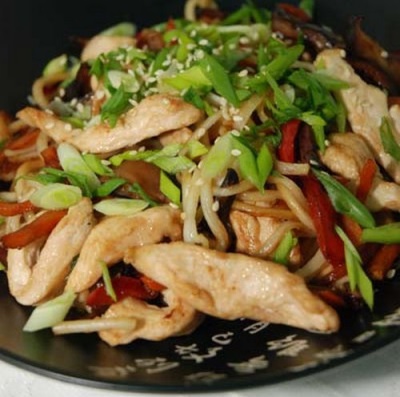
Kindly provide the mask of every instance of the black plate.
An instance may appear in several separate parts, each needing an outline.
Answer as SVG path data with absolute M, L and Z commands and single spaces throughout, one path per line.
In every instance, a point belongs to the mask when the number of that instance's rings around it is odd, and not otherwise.
M 31 334 L 21 332 L 30 310 L 19 305 L 8 294 L 5 277 L 0 275 L 0 358 L 38 373 L 89 386 L 141 391 L 187 391 L 228 389 L 266 384 L 309 374 L 356 358 L 400 338 L 400 280 L 387 281 L 378 288 L 374 315 L 368 312 L 352 313 L 341 312 L 342 326 L 340 332 L 334 335 L 312 334 L 295 328 L 257 323 L 247 320 L 231 322 L 208 318 L 195 333 L 189 336 L 174 338 L 158 343 L 138 341 L 124 347 L 111 348 L 92 335 L 54 337 L 49 330 Z M 61 53 L 68 47 L 68 38 L 73 35 L 89 36 L 106 27 L 122 20 L 133 20 L 142 26 L 181 14 L 183 1 L 147 0 L 138 5 L 121 0 L 105 1 L 83 1 L 69 0 L 62 11 L 52 0 L 18 1 L 8 0 L 2 3 L 0 18 L 1 56 L 0 65 L 0 107 L 13 111 L 23 105 L 30 89 L 30 85 L 48 59 Z M 396 1 L 355 0 L 317 1 L 319 20 L 342 31 L 349 15 L 365 15 L 367 30 L 392 50 L 396 48 L 395 32 L 400 18 L 400 7 Z M 240 1 L 225 1 L 225 6 L 235 7 Z

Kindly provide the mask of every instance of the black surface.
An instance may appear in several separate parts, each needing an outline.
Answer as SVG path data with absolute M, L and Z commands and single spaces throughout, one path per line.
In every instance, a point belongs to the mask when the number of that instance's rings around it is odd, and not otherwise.
M 378 294 L 375 314 L 361 313 L 357 316 L 342 313 L 342 330 L 336 335 L 321 335 L 281 326 L 270 326 L 256 333 L 250 332 L 248 327 L 254 327 L 254 323 L 249 321 L 229 322 L 209 319 L 192 335 L 156 343 L 140 341 L 125 347 L 111 348 L 94 336 L 55 337 L 48 331 L 31 334 L 21 332 L 30 310 L 17 305 L 7 292 L 4 276 L 0 276 L 0 357 L 15 364 L 46 375 L 91 386 L 146 391 L 216 390 L 264 384 L 307 374 L 353 359 L 400 337 L 400 284 L 396 281 L 386 284 Z M 69 48 L 69 36 L 89 36 L 121 20 L 131 20 L 141 26 L 157 22 L 167 17 L 180 15 L 183 1 L 164 0 L 124 1 L 93 1 L 73 0 L 63 3 L 42 0 L 20 1 L 3 0 L 0 21 L 1 58 L 0 63 L 0 108 L 13 110 L 22 105 L 30 90 L 32 80 L 39 75 L 46 61 Z M 400 38 L 396 34 L 400 13 L 400 4 L 396 1 L 317 0 L 319 20 L 343 31 L 349 15 L 365 15 L 365 28 L 391 50 L 400 44 Z M 225 1 L 232 8 L 240 1 Z

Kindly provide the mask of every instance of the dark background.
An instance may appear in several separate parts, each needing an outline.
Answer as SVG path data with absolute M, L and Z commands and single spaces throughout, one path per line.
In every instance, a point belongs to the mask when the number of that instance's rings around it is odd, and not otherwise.
M 182 15 L 183 0 L 70 0 L 63 2 L 57 2 L 53 0 L 1 0 L 0 15 L 0 107 L 12 112 L 24 104 L 29 93 L 33 79 L 38 76 L 48 60 L 70 49 L 71 45 L 70 36 L 88 37 L 116 23 L 123 21 L 134 21 L 139 27 L 156 23 L 170 16 L 176 17 Z M 317 5 L 317 16 L 318 20 L 342 32 L 350 15 L 365 15 L 365 27 L 369 33 L 386 45 L 390 49 L 400 49 L 400 34 L 398 34 L 400 22 L 400 0 L 315 0 Z M 233 9 L 240 4 L 241 0 L 219 0 L 222 9 Z M 271 0 L 262 0 L 255 3 L 271 6 L 275 2 Z

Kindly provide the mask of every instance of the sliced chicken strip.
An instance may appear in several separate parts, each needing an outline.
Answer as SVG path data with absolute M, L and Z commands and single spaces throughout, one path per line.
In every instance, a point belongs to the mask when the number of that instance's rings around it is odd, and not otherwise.
M 350 181 L 350 189 L 354 191 L 359 184 L 361 170 L 368 159 L 374 159 L 373 154 L 363 137 L 353 133 L 340 133 L 329 136 L 330 143 L 324 153 L 320 155 L 323 163 L 334 172 Z M 370 192 L 366 200 L 366 204 L 369 209 L 373 211 L 378 211 L 384 208 L 396 211 L 400 211 L 400 186 L 393 182 L 385 181 L 379 171 L 374 179 Z
M 102 269 L 99 262 L 104 261 L 109 267 L 122 259 L 126 250 L 131 247 L 160 242 L 165 238 L 172 240 L 177 240 L 181 239 L 182 233 L 182 222 L 179 210 L 174 209 L 169 206 L 163 206 L 161 207 L 155 207 L 131 216 L 114 216 L 104 218 L 92 231 L 86 241 L 82 249 L 78 260 L 74 268 L 69 277 L 66 288 L 75 292 L 81 292 L 91 287 L 102 276 Z
M 335 311 L 310 292 L 302 278 L 289 272 L 285 267 L 275 263 L 240 254 L 224 253 L 181 242 L 152 245 L 129 249 L 125 256 L 125 262 L 130 263 L 139 271 L 171 289 L 175 294 L 200 311 L 210 315 L 230 320 L 244 317 L 260 321 L 285 324 L 306 329 L 311 331 L 334 332 L 339 328 L 339 320 Z
M 125 36 L 109 36 L 97 35 L 90 39 L 84 48 L 81 54 L 81 61 L 85 62 L 92 59 L 95 59 L 102 54 L 108 53 L 121 47 L 132 47 L 136 45 L 136 41 L 133 37 Z
M 35 242 L 22 249 L 9 249 L 7 258 L 8 266 L 7 274 L 11 293 L 22 305 L 35 305 L 63 289 L 67 276 L 70 271 L 72 261 L 79 253 L 95 222 L 93 215 L 92 205 L 90 199 L 84 198 L 76 205 L 70 208 L 66 216 L 60 221 L 47 239 L 42 249 L 40 250 L 43 241 Z
M 166 290 L 163 294 L 166 307 L 158 307 L 137 299 L 127 298 L 111 306 L 102 317 L 107 318 L 134 318 L 137 322 L 136 328 L 132 330 L 117 330 L 103 331 L 99 332 L 100 338 L 112 346 L 129 343 L 137 339 L 144 339 L 154 341 L 159 341 L 174 336 L 183 335 L 192 332 L 199 324 L 204 316 L 180 298 L 179 298 L 170 290 Z
M 343 58 L 343 50 L 336 49 L 332 50 L 326 50 L 320 53 L 315 61 L 317 65 L 321 65 L 329 76 L 339 79 L 350 84 L 350 88 L 339 90 L 339 95 L 343 102 L 348 112 L 348 119 L 354 132 L 364 137 L 373 151 L 375 157 L 396 182 L 400 184 L 400 163 L 384 151 L 380 136 L 380 128 L 382 117 L 389 116 L 386 94 L 377 87 L 367 84 L 357 75 L 353 69 Z M 396 139 L 400 142 L 400 133 L 394 130 Z
M 129 147 L 145 139 L 157 136 L 168 131 L 180 129 L 193 124 L 200 120 L 203 112 L 179 97 L 165 94 L 157 94 L 145 98 L 135 107 L 131 109 L 121 116 L 116 126 L 112 129 L 107 123 L 91 126 L 83 130 L 77 129 L 70 131 L 70 125 L 60 120 L 55 116 L 44 111 L 29 107 L 20 111 L 17 116 L 29 125 L 39 128 L 58 143 L 63 142 L 69 142 L 82 152 L 99 153 L 106 153 Z

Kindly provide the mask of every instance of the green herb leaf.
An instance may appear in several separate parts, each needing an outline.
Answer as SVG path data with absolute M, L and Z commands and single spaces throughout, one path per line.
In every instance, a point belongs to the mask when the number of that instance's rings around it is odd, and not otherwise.
M 151 198 L 140 185 L 138 182 L 135 182 L 130 186 L 129 191 L 137 194 L 140 198 L 148 203 L 150 207 L 154 207 L 159 205 L 157 202 L 152 199 Z
M 126 183 L 126 180 L 121 178 L 112 178 L 98 186 L 94 194 L 95 197 L 105 197 L 109 195 L 117 189 L 122 186 Z
M 199 63 L 199 67 L 200 66 L 204 74 L 211 82 L 215 90 L 218 94 L 222 96 L 230 103 L 235 107 L 239 107 L 240 103 L 235 90 L 233 86 L 229 75 L 222 65 L 218 62 L 216 58 L 206 53 L 204 57 Z
M 131 106 L 129 101 L 132 97 L 132 93 L 126 92 L 122 84 L 115 92 L 106 102 L 101 109 L 101 117 L 102 121 L 108 121 L 111 127 L 115 127 L 119 117 L 123 113 Z
M 54 210 L 65 209 L 70 207 L 76 204 L 81 200 L 82 196 L 82 192 L 78 187 L 74 186 L 57 183 L 42 186 L 32 194 L 29 199 L 35 206 L 45 209 L 50 210 Z
M 294 234 L 290 231 L 286 233 L 276 249 L 273 257 L 273 261 L 280 264 L 287 265 L 289 261 L 289 257 L 292 250 L 296 245 L 298 241 L 293 235 Z
M 344 243 L 345 251 L 345 255 L 346 267 L 348 275 L 350 287 L 353 292 L 357 287 L 360 293 L 360 294 L 371 310 L 373 309 L 374 301 L 374 295 L 373 286 L 371 281 L 366 274 L 363 269 L 361 264 L 362 262 L 361 258 L 357 250 L 354 246 L 351 241 L 345 233 L 340 227 L 336 226 L 335 229 L 337 233 L 341 238 Z
M 181 202 L 181 191 L 167 175 L 165 172 L 161 171 L 160 176 L 160 190 L 170 201 L 176 205 L 180 206 Z
M 119 198 L 109 199 L 103 200 L 95 204 L 93 207 L 95 210 L 105 215 L 111 216 L 118 215 L 122 215 L 127 216 L 132 215 L 145 209 L 148 205 L 148 203 L 142 200 L 131 199 Z
M 72 306 L 77 295 L 71 291 L 67 291 L 61 295 L 47 302 L 36 307 L 31 314 L 23 329 L 26 332 L 33 332 L 47 328 L 49 328 L 63 321 Z
M 102 270 L 102 276 L 105 288 L 107 295 L 111 297 L 114 302 L 118 301 L 117 300 L 117 297 L 114 289 L 112 283 L 108 267 L 105 261 L 100 261 L 100 265 Z
M 327 173 L 313 169 L 313 171 L 316 176 L 323 185 L 326 190 L 333 205 L 336 211 L 340 213 L 348 216 L 361 225 L 362 227 L 369 228 L 375 227 L 375 220 L 367 208 L 345 187 L 339 182 Z
M 366 243 L 368 242 L 372 243 L 389 244 L 400 244 L 400 222 L 397 222 L 389 224 L 373 228 L 369 228 L 363 229 L 361 236 L 361 240 Z
M 394 136 L 392 127 L 390 119 L 387 117 L 383 117 L 381 122 L 380 131 L 380 135 L 383 147 L 385 152 L 391 155 L 395 160 L 400 161 L 400 146 L 397 142 Z

